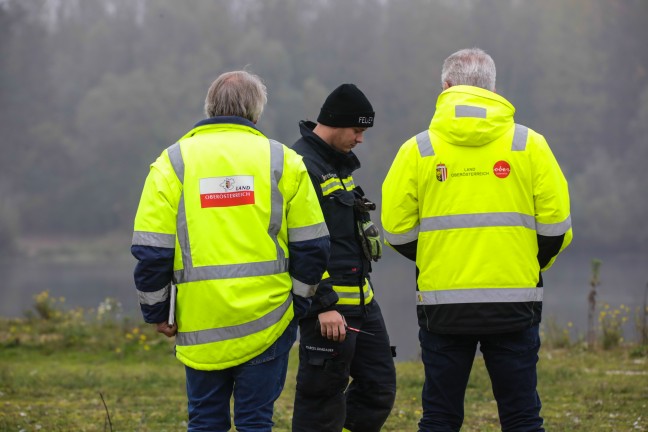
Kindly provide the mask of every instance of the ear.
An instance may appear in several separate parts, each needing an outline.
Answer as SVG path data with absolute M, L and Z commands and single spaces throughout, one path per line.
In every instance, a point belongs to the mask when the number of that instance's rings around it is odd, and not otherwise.
M 448 81 L 444 81 L 442 86 L 444 91 L 451 87 L 452 86 Z

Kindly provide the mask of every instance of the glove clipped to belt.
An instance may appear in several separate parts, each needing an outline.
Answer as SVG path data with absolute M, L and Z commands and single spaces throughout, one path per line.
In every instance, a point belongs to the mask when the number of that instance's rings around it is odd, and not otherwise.
M 364 254 L 368 261 L 378 261 L 382 255 L 382 243 L 379 230 L 370 219 L 369 212 L 376 210 L 376 205 L 365 197 L 364 193 L 360 187 L 356 187 L 354 191 L 357 195 L 354 204 L 354 208 L 361 242 Z
M 362 238 L 361 240 L 363 251 L 368 261 L 378 261 L 382 255 L 382 243 L 379 230 L 371 220 L 359 221 L 358 224 L 359 231 Z

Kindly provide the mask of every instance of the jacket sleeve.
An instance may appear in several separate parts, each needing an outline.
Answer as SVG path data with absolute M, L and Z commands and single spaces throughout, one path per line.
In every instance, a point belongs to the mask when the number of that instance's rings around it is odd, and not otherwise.
M 287 164 L 292 167 L 294 174 L 294 193 L 287 201 L 287 208 L 286 217 L 288 229 L 289 272 L 293 281 L 293 292 L 297 316 L 303 316 L 310 306 L 310 299 L 315 293 L 328 263 L 330 251 L 330 239 L 328 230 L 314 189 L 305 166 L 300 156 L 286 147 L 286 156 Z
M 159 323 L 167 320 L 169 313 L 169 288 L 173 273 L 173 265 L 174 249 L 153 247 L 133 244 L 131 248 L 131 253 L 138 261 L 134 273 L 135 284 L 138 292 L 138 298 L 144 321 L 148 323 Z
M 417 248 L 418 244 L 418 240 L 414 240 L 414 241 L 403 244 L 390 244 L 390 246 L 400 254 L 408 259 L 412 261 L 416 261 Z
M 179 182 L 168 181 L 169 178 L 176 179 L 165 152 L 152 166 L 145 182 L 134 223 L 134 230 L 131 248 L 131 253 L 138 260 L 134 272 L 134 279 L 141 311 L 145 322 L 150 323 L 159 323 L 167 320 L 169 311 L 169 289 L 173 276 L 173 267 L 176 237 L 176 214 L 180 193 Z
M 334 309 L 339 298 L 336 292 L 333 290 L 331 281 L 326 272 L 326 267 L 320 282 L 314 295 L 311 299 L 310 312 L 313 313 L 318 313 Z M 317 200 L 317 207 L 321 209 L 321 202 L 323 199 L 323 194 L 319 180 L 310 170 L 308 173 L 309 182 L 316 194 Z M 308 169 L 308 160 L 304 159 L 304 163 L 308 171 Z M 327 260 L 327 267 L 328 265 L 328 258 Z
M 385 239 L 385 243 L 410 260 L 416 260 L 416 250 L 419 231 L 418 186 L 418 162 L 420 155 L 414 139 L 410 139 L 402 145 L 394 160 L 382 185 L 382 209 L 381 218 Z
M 544 137 L 531 131 L 530 141 L 534 143 L 533 153 L 534 181 L 534 200 L 536 227 L 538 242 L 538 261 L 540 265 L 541 271 L 545 271 L 551 267 L 559 253 L 571 243 L 573 237 L 570 212 L 570 203 L 568 185 L 560 167 Z

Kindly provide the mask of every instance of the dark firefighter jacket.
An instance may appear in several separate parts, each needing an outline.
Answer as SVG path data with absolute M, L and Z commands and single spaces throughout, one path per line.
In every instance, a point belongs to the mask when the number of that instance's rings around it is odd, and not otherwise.
M 355 185 L 352 173 L 360 167 L 360 162 L 353 152 L 347 154 L 336 151 L 313 132 L 316 123 L 308 121 L 300 121 L 301 138 L 291 148 L 302 156 L 319 199 L 324 217 L 330 234 L 331 248 L 329 264 L 316 293 L 312 300 L 311 315 L 334 308 L 344 315 L 355 316 L 362 314 L 363 306 L 369 304 L 373 299 L 373 289 L 369 280 L 371 265 L 363 254 L 357 221 L 369 219 L 369 214 L 354 209 L 354 203 L 364 195 L 361 188 Z

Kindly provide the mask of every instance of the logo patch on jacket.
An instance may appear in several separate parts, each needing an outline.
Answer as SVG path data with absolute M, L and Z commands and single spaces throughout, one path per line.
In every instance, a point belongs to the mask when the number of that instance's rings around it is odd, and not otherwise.
M 437 164 L 436 169 L 436 179 L 441 182 L 443 182 L 447 180 L 448 173 L 447 168 L 445 164 L 439 163 L 441 164 Z
M 510 164 L 506 161 L 501 160 L 497 162 L 496 162 L 493 168 L 493 173 L 499 178 L 505 178 L 510 174 L 511 170 Z
M 200 179 L 199 190 L 200 192 L 201 208 L 236 206 L 255 203 L 254 192 L 254 177 L 247 175 L 235 175 L 237 176 L 216 177 Z

